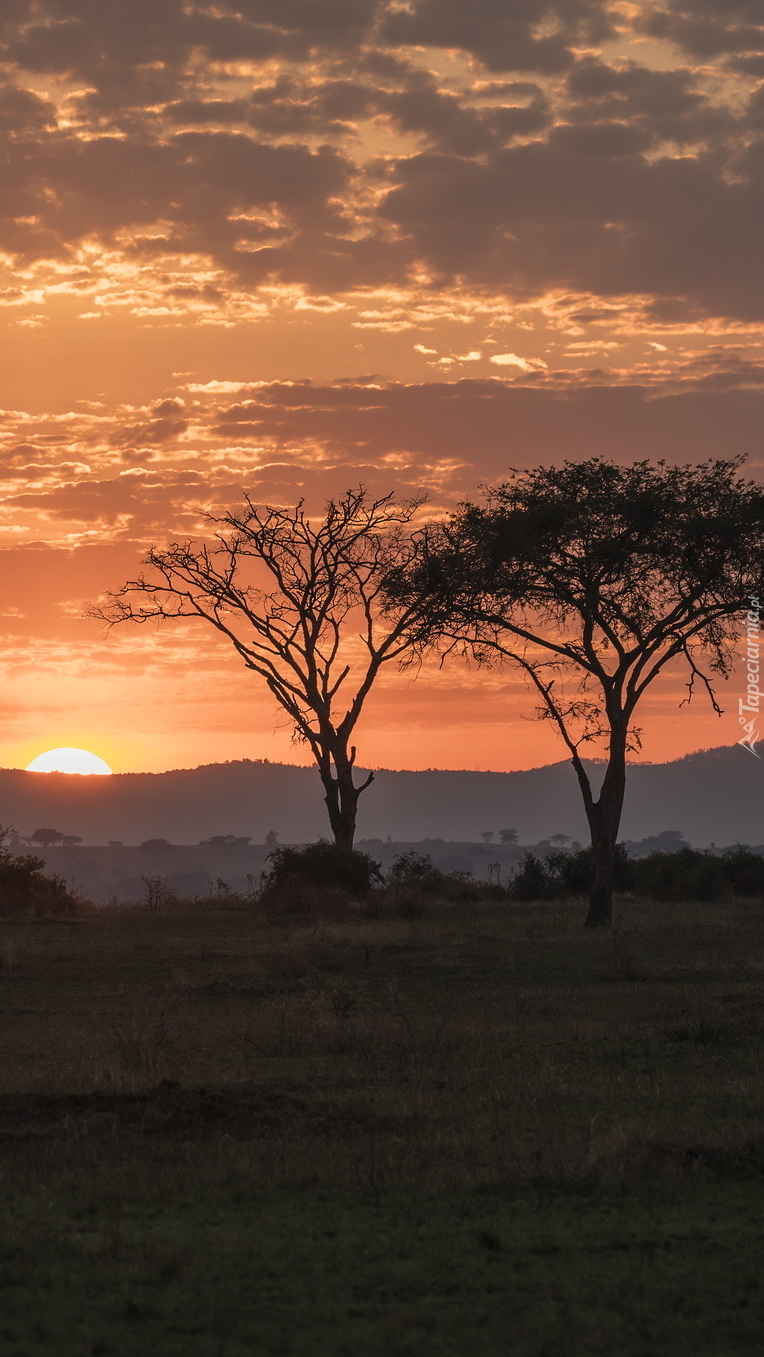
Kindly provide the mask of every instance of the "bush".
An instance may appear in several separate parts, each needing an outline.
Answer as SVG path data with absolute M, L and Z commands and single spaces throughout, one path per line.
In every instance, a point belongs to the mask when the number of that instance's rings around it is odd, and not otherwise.
M 545 859 L 540 859 L 530 852 L 526 852 L 522 867 L 513 880 L 509 888 L 510 898 L 521 901 L 547 900 L 569 895 L 584 896 L 589 894 L 594 884 L 593 850 L 589 847 L 575 852 L 560 851 L 548 854 Z M 614 888 L 618 891 L 632 890 L 635 880 L 635 862 L 628 857 L 624 844 L 618 843 L 615 850 L 614 873 Z
M 557 884 L 557 893 L 565 895 L 588 895 L 594 887 L 594 873 L 593 852 L 591 846 L 574 852 L 555 852 L 548 855 L 545 861 L 545 867 L 548 874 Z M 635 862 L 629 858 L 624 843 L 618 843 L 615 848 L 614 861 L 614 888 L 618 891 L 627 891 L 633 888 L 635 881 Z
M 424 912 L 425 897 L 445 894 L 449 879 L 435 865 L 429 855 L 410 850 L 396 856 L 387 874 L 385 899 L 376 898 L 374 914 L 390 913 L 394 916 L 411 918 L 420 917 Z
M 552 899 L 560 893 L 560 883 L 553 871 L 548 870 L 546 862 L 536 857 L 532 852 L 528 851 L 524 857 L 523 865 L 510 884 L 509 895 L 513 901 L 539 901 Z
M 343 850 L 323 839 L 302 848 L 278 847 L 268 855 L 271 870 L 264 876 L 260 899 L 268 908 L 277 913 L 311 913 L 321 909 L 336 911 L 354 900 L 366 900 L 375 884 L 382 884 L 381 868 L 370 855 L 354 850 Z
M 669 851 L 657 851 L 638 859 L 629 858 L 624 843 L 616 846 L 614 880 L 614 889 L 622 892 L 633 891 L 642 896 L 661 901 L 713 901 L 731 895 L 764 897 L 764 857 L 742 845 L 718 855 L 686 847 Z M 574 853 L 555 852 L 540 860 L 531 852 L 526 853 L 523 866 L 510 885 L 510 898 L 521 901 L 546 900 L 567 895 L 587 895 L 593 887 L 594 874 L 592 848 L 588 847 Z
M 410 850 L 396 857 L 389 870 L 387 880 L 389 885 L 400 888 L 419 888 L 423 893 L 432 894 L 440 892 L 447 880 L 447 876 L 436 867 L 429 855 Z
M 425 897 L 437 896 L 447 900 L 473 901 L 490 896 L 497 898 L 506 898 L 506 892 L 499 886 L 476 881 L 470 873 L 460 871 L 442 872 L 432 861 L 429 855 L 410 850 L 395 859 L 388 873 L 387 886 L 398 906 L 398 913 L 411 915 L 421 913 Z
M 733 893 L 743 897 L 764 897 L 764 857 L 745 846 L 739 845 L 732 849 L 727 849 L 721 856 L 725 878 L 729 884 Z
M 660 901 L 712 901 L 732 892 L 726 875 L 724 858 L 687 847 L 675 852 L 655 852 L 633 864 L 636 870 L 636 888 L 640 894 Z
M 17 855 L 6 845 L 11 831 L 0 828 L 0 914 L 4 917 L 59 915 L 70 914 L 78 910 L 82 903 L 69 890 L 64 879 L 58 873 L 44 873 L 45 861 L 29 854 Z
M 633 864 L 636 870 L 637 886 L 640 894 L 667 901 L 711 901 L 733 896 L 761 898 L 764 894 L 764 857 L 745 846 L 739 845 L 718 855 L 706 850 L 702 851 L 686 847 L 674 852 L 655 852 Z

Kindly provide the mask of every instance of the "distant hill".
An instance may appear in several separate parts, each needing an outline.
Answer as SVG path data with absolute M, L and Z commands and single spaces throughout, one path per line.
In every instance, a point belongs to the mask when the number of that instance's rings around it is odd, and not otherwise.
M 83 777 L 0 769 L 0 824 L 14 826 L 23 836 L 44 825 L 98 845 L 117 839 L 131 845 L 159 836 L 186 845 L 219 834 L 249 835 L 258 843 L 273 829 L 283 842 L 304 842 L 329 834 L 318 773 L 310 768 L 245 760 L 161 773 L 120 774 L 109 777 Z M 429 839 L 476 841 L 484 831 L 516 828 L 521 843 L 533 843 L 558 832 L 586 841 L 586 825 L 574 772 L 567 761 L 531 770 L 507 773 L 429 770 L 421 772 L 380 771 L 360 802 L 359 839 L 386 838 L 408 842 Z M 678 830 L 695 846 L 764 841 L 764 764 L 736 745 L 699 752 L 670 763 L 631 766 L 621 837 L 638 840 L 670 828 Z

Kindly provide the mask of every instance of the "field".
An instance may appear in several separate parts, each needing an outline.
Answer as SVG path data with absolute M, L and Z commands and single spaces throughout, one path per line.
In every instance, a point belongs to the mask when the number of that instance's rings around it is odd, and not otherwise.
M 673 906 L 621 900 L 613 933 L 582 930 L 582 904 L 430 903 L 420 917 L 272 923 L 248 909 L 102 910 L 70 920 L 0 923 L 0 1186 L 4 1203 L 0 1257 L 0 1354 L 4 1357 L 271 1357 L 394 1357 L 427 1354 L 529 1357 L 759 1354 L 764 1349 L 764 1073 L 764 905 L 755 901 Z

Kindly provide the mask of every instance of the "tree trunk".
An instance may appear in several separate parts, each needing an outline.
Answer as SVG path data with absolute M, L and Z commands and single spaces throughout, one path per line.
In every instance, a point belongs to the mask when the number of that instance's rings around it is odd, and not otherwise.
M 585 927 L 608 926 L 612 921 L 612 895 L 615 840 L 601 833 L 597 840 L 592 842 L 594 865 L 594 884 L 590 898 L 588 911 L 585 923 Z
M 371 780 L 371 775 L 361 786 L 356 787 L 353 782 L 353 766 L 351 760 L 335 759 L 336 776 L 332 771 L 330 763 L 319 768 L 325 792 L 325 800 L 336 847 L 346 851 L 353 851 L 358 801 L 361 793 Z
M 585 923 L 586 927 L 609 926 L 612 921 L 612 900 L 615 852 L 622 812 L 626 778 L 626 727 L 619 724 L 612 730 L 609 762 L 598 799 L 592 808 L 590 819 L 594 873 L 594 882 Z

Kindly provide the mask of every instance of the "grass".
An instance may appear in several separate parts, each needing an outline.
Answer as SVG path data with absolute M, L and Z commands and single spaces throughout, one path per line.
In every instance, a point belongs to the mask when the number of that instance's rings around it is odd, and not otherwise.
M 612 933 L 582 930 L 580 905 L 430 904 L 422 917 L 275 923 L 236 909 L 102 910 L 69 922 L 0 923 L 0 1188 L 4 1204 L 0 1251 L 0 1354 L 4 1357 L 176 1354 L 180 1357 L 344 1357 L 422 1354 L 540 1357 L 572 1355 L 759 1354 L 763 1339 L 764 1080 L 760 1061 L 764 1022 L 764 906 L 758 902 L 671 906 L 623 900 Z

